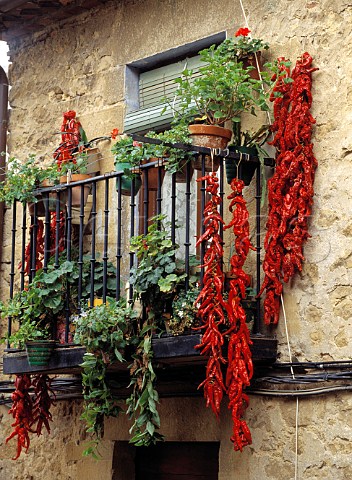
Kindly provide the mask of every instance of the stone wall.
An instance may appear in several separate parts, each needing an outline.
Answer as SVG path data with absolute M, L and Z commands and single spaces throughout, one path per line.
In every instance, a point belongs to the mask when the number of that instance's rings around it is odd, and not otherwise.
M 244 2 L 253 36 L 270 41 L 270 58 L 283 55 L 294 60 L 306 49 L 312 56 L 320 70 L 314 74 L 313 113 L 317 120 L 314 135 L 315 153 L 319 163 L 315 184 L 315 203 L 310 225 L 311 237 L 305 249 L 306 262 L 302 274 L 296 276 L 285 288 L 284 301 L 292 353 L 299 361 L 323 361 L 351 358 L 352 276 L 352 202 L 350 170 L 352 155 L 351 117 L 352 91 L 350 76 L 352 69 L 352 5 L 344 1 L 248 0 Z M 12 65 L 10 69 L 11 107 L 9 146 L 11 153 L 21 156 L 34 152 L 46 161 L 58 143 L 57 132 L 63 111 L 75 109 L 90 138 L 109 133 L 113 127 L 122 128 L 124 111 L 124 64 L 131 62 L 224 30 L 231 33 L 244 24 L 239 2 L 228 0 L 216 2 L 201 0 L 124 0 L 112 2 L 105 7 L 10 45 Z M 296 398 L 253 396 L 246 417 L 253 434 L 253 445 L 241 453 L 233 453 L 230 441 L 231 420 L 225 407 L 220 425 L 205 408 L 202 399 L 163 399 L 161 403 L 161 420 L 168 440 L 216 440 L 221 442 L 219 479 L 278 480 L 294 478 L 296 426 Z M 1 448 L 0 477 L 27 480 L 40 480 L 49 477 L 45 467 L 50 469 L 50 478 L 64 480 L 111 478 L 113 442 L 127 439 L 127 427 L 124 420 L 108 421 L 102 461 L 98 464 L 81 457 L 83 428 L 79 418 L 80 402 L 58 402 L 51 436 L 33 440 L 33 445 L 29 453 L 16 462 L 10 461 L 14 445 Z M 334 480 L 352 478 L 348 452 L 352 436 L 352 402 L 350 392 L 308 397 L 299 401 L 298 432 L 298 478 Z M 282 318 L 277 331 L 280 347 L 279 360 L 289 360 L 284 323 Z M 10 420 L 5 407 L 1 407 L 2 443 L 10 428 Z M 107 143 L 103 147 L 104 167 L 108 172 L 113 166 Z M 5 250 L 8 253 L 10 228 L 7 214 Z M 1 269 L 9 273 L 5 262 Z

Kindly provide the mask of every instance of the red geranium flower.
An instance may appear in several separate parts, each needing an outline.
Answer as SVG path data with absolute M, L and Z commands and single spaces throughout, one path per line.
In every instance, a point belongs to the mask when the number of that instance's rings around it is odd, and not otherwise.
M 114 128 L 111 133 L 111 135 L 110 133 L 112 139 L 116 139 L 117 135 L 118 137 L 119 131 L 117 128 Z
M 235 37 L 242 36 L 248 36 L 248 35 L 251 31 L 247 28 L 241 28 L 235 33 Z

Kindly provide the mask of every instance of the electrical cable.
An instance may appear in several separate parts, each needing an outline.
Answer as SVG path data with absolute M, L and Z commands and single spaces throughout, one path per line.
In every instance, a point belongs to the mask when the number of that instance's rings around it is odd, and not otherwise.
M 247 388 L 247 393 L 255 395 L 273 396 L 292 397 L 301 397 L 331 393 L 339 391 L 352 391 L 352 384 L 347 385 L 343 385 L 327 387 L 323 387 L 311 389 L 299 390 L 279 390 L 260 388 Z

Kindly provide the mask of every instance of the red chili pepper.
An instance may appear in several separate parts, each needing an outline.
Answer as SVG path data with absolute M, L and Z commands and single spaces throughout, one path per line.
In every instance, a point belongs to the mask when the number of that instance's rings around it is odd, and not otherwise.
M 265 276 L 259 295 L 266 289 L 266 297 L 264 301 L 264 320 L 266 324 L 278 324 L 280 308 L 280 296 L 282 292 L 282 283 L 287 282 L 298 271 L 302 271 L 303 253 L 303 245 L 309 237 L 308 228 L 308 219 L 311 213 L 314 192 L 313 187 L 314 178 L 317 162 L 313 153 L 313 146 L 311 142 L 312 126 L 315 122 L 310 112 L 312 101 L 311 87 L 312 83 L 312 74 L 317 68 L 312 68 L 312 57 L 306 52 L 301 57 L 292 71 L 282 63 L 280 68 L 283 75 L 278 77 L 274 90 L 281 95 L 270 99 L 274 102 L 274 114 L 275 120 L 272 127 L 275 137 L 271 143 L 277 148 L 275 175 L 268 181 L 268 189 L 269 211 L 267 225 L 267 232 L 264 245 L 266 251 L 263 266 Z M 284 81 L 291 77 L 291 82 Z

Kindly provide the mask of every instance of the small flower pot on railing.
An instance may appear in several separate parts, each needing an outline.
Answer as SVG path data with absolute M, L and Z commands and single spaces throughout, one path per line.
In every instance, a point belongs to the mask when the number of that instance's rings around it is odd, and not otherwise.
M 196 125 L 189 125 L 190 136 L 192 140 L 193 145 L 222 150 L 226 148 L 232 136 L 232 131 L 228 129 L 214 125 L 194 124 Z M 204 160 L 205 164 L 205 172 L 217 171 L 220 165 L 221 159 L 215 156 L 212 159 L 210 155 L 206 155 Z M 195 156 L 194 165 L 195 170 L 202 170 L 202 155 Z
M 116 190 L 120 189 L 119 188 L 119 183 L 120 183 L 121 187 L 121 194 L 125 196 L 131 196 L 132 183 L 134 180 L 134 194 L 136 195 L 140 189 L 142 184 L 142 180 L 140 172 L 134 172 L 129 175 L 123 174 L 121 178 L 120 182 L 118 177 L 116 180 Z M 117 172 L 132 168 L 129 162 L 120 162 L 115 164 L 115 169 Z
M 55 340 L 40 340 L 34 341 L 26 342 L 25 347 L 26 345 L 26 350 L 27 354 L 28 362 L 30 366 L 43 366 L 43 367 L 47 366 L 51 357 L 53 351 L 57 343 Z

